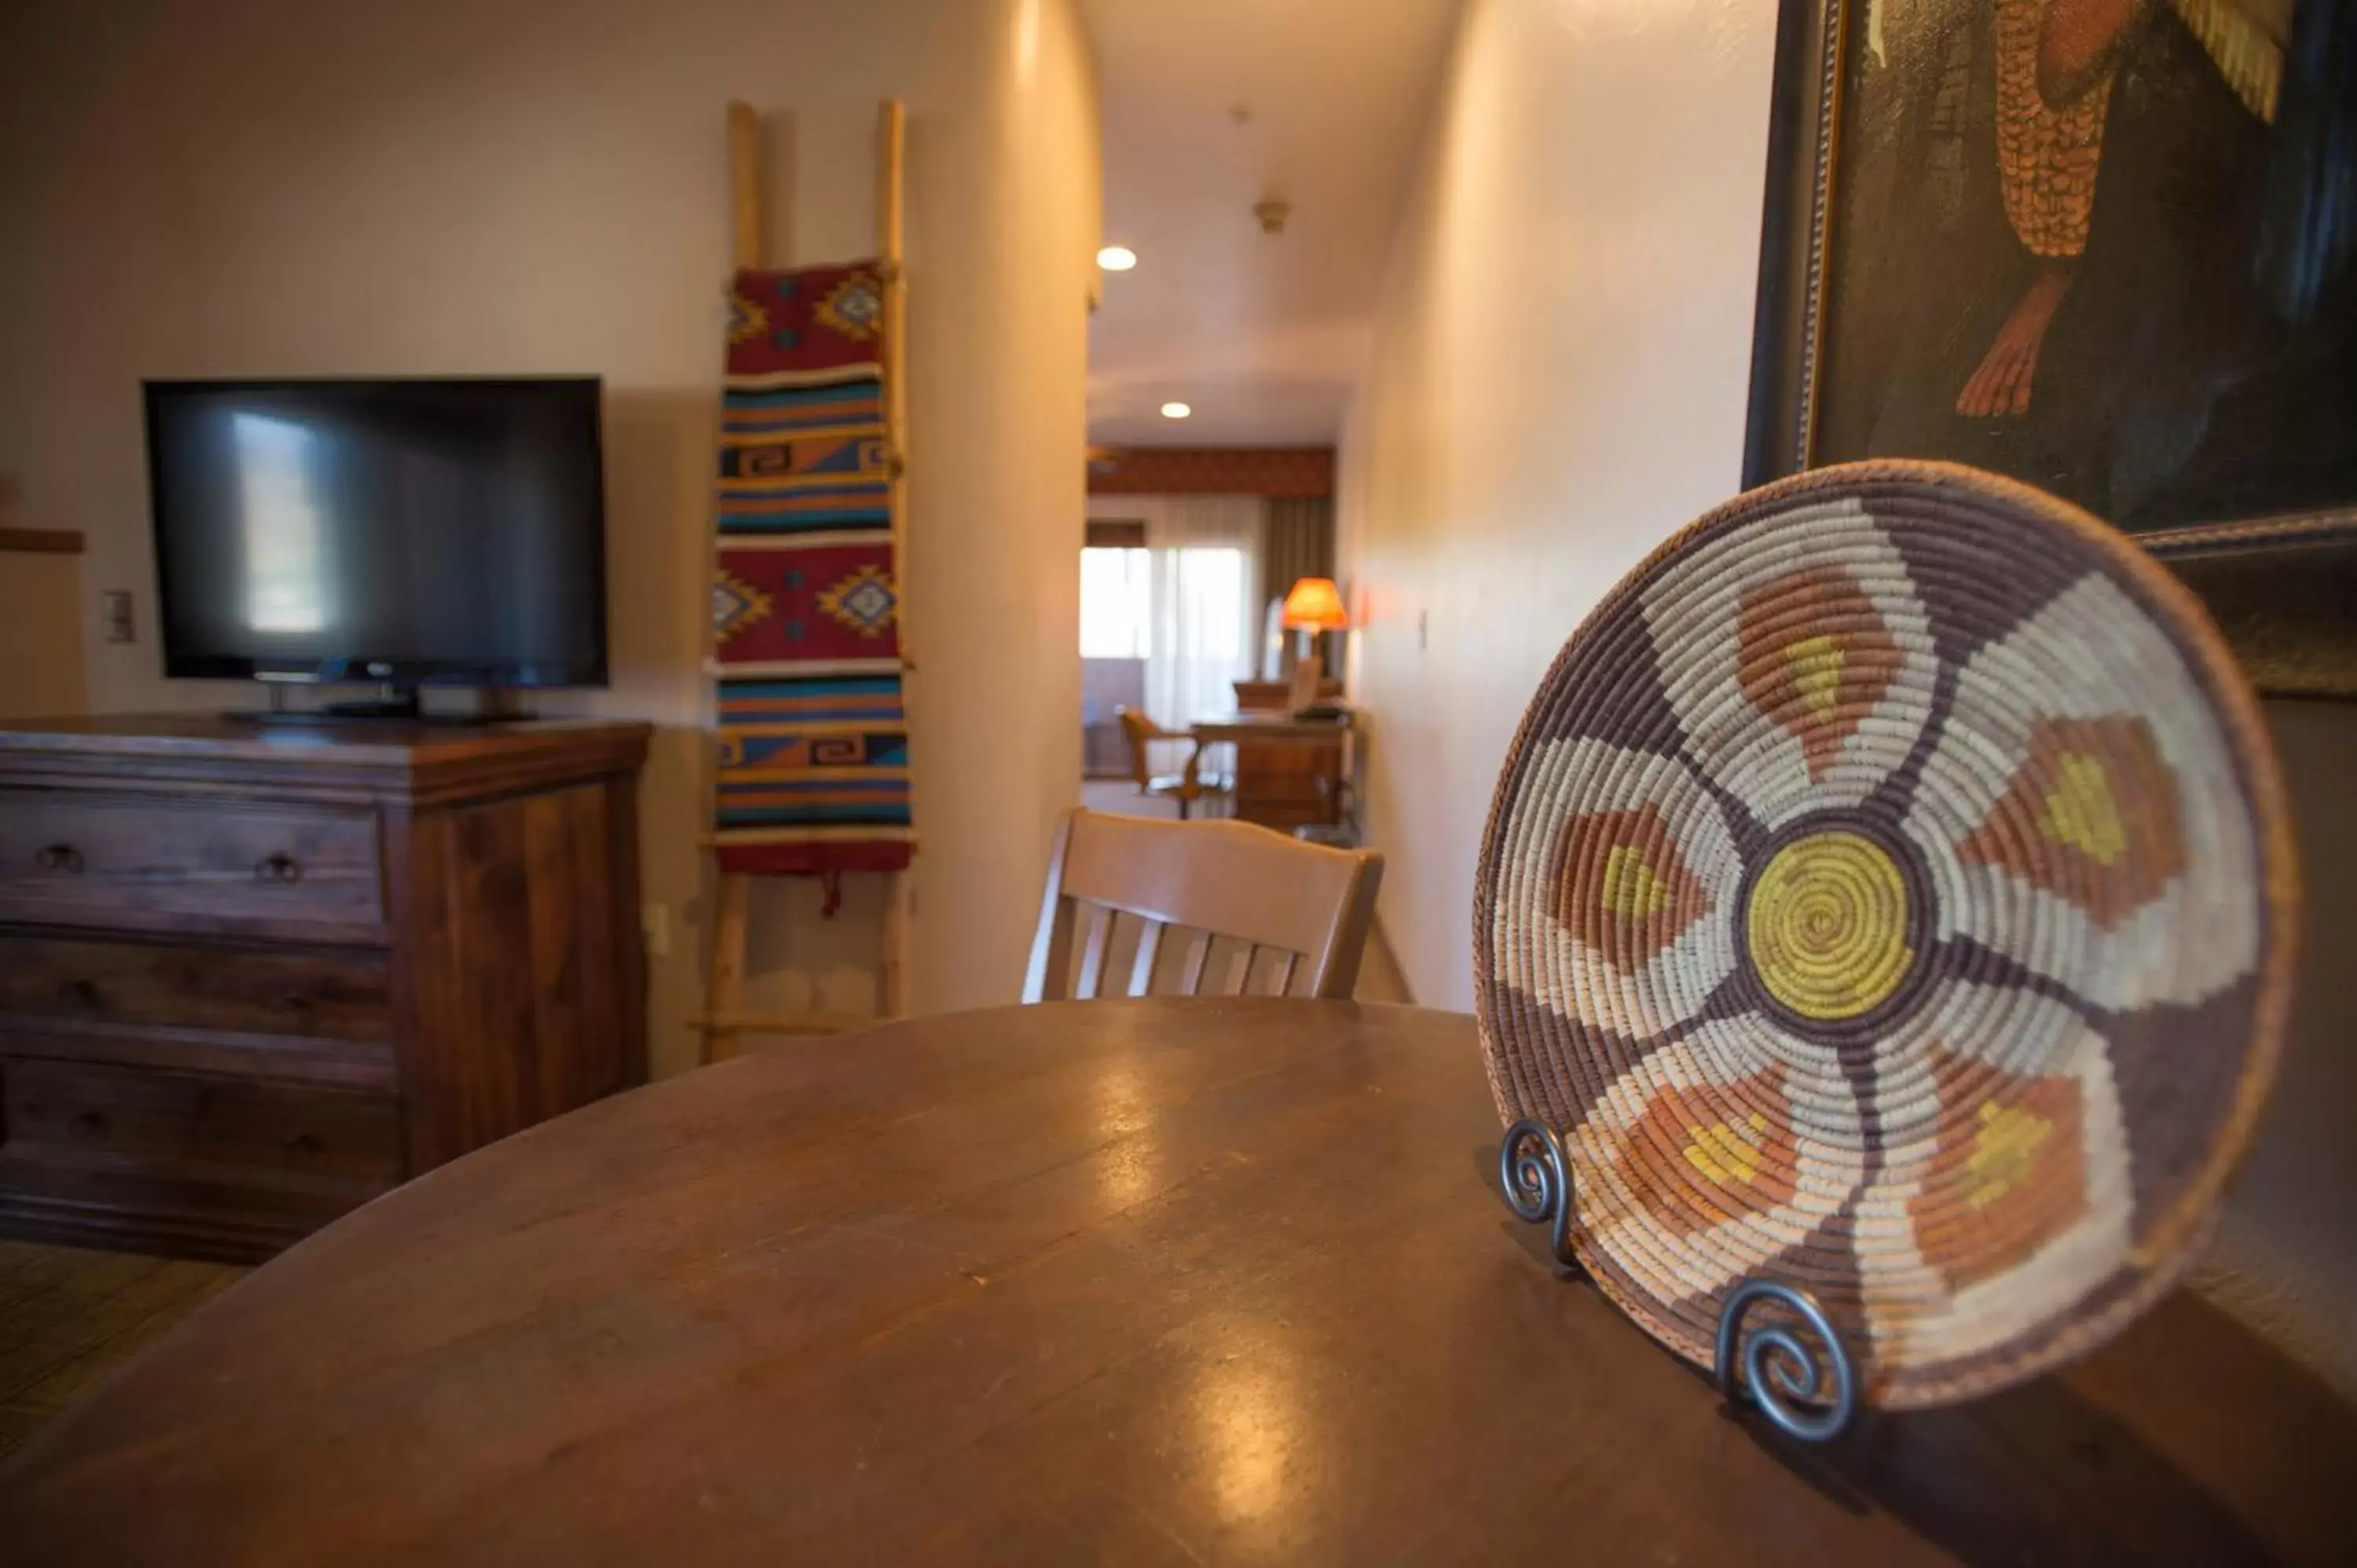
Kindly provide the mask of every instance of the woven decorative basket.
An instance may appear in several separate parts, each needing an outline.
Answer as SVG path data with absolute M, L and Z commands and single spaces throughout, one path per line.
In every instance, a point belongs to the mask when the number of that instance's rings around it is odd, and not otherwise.
M 1665 1346 L 1705 1366 L 1725 1295 L 1755 1274 L 1805 1287 L 1821 1300 L 1856 1359 L 1868 1403 L 1907 1408 L 1975 1396 L 2028 1378 L 2103 1341 L 2154 1301 L 2191 1262 L 2270 1082 L 2287 1006 L 2297 895 L 2284 796 L 2255 702 L 2195 600 L 2107 525 L 2021 485 L 1950 465 L 1878 462 L 1816 471 L 1743 496 L 1679 532 L 1612 592 L 1556 659 L 1520 726 L 1498 787 L 1479 865 L 1474 928 L 1483 1046 L 1501 1115 L 1556 1128 L 1573 1165 L 1573 1247 L 1598 1285 Z

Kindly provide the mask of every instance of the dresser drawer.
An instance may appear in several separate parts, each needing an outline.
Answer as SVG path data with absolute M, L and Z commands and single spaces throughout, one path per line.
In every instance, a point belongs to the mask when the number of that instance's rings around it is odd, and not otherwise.
M 5 1118 L 0 1170 L 58 1165 L 97 1167 L 157 1181 L 326 1188 L 391 1186 L 401 1171 L 397 1102 L 389 1096 L 114 1065 L 11 1057 L 0 1061 L 0 1117 Z
M 0 932 L 0 1021 L 39 1026 L 60 1023 L 91 1027 L 156 1027 L 382 1043 L 391 1040 L 386 955 L 381 950 L 269 948 Z
M 376 822 L 372 813 L 232 801 L 99 798 L 27 789 L 0 789 L 0 921 L 165 930 L 249 932 L 321 941 L 381 940 L 382 913 Z

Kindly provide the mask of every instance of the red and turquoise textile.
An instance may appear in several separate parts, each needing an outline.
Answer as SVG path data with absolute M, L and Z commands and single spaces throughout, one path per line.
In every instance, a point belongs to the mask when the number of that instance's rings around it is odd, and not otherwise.
M 899 593 L 892 532 L 890 457 L 882 413 L 883 281 L 876 263 L 790 272 L 739 271 L 733 283 L 716 506 L 716 543 L 712 612 L 721 747 L 715 829 L 722 871 L 783 874 L 899 870 L 913 854 L 899 628 Z

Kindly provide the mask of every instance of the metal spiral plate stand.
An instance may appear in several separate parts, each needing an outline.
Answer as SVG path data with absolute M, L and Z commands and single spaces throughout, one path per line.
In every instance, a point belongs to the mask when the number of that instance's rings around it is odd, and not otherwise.
M 1780 1432 L 1811 1444 L 1833 1441 L 1849 1430 L 1859 1412 L 1858 1385 L 1852 1356 L 1821 1305 L 1804 1288 L 1755 1275 L 1746 1279 L 1727 1296 L 1716 1332 L 1715 1373 L 1717 1387 L 1730 1402 L 1756 1407 Z M 1500 1146 L 1500 1190 L 1511 1210 L 1526 1223 L 1552 1223 L 1549 1248 L 1566 1269 L 1581 1268 L 1570 1243 L 1573 1187 L 1570 1165 L 1557 1133 L 1536 1120 L 1523 1120 L 1509 1127 Z M 1800 1323 L 1765 1325 L 1743 1336 L 1744 1320 L 1757 1304 L 1772 1301 L 1792 1311 Z M 1803 1325 L 1822 1345 L 1833 1388 L 1826 1393 L 1824 1372 L 1795 1330 Z

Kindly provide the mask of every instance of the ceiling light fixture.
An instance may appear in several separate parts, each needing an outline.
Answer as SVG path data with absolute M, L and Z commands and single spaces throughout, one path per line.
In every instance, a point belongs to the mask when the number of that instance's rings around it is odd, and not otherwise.
M 1190 405 L 1185 403 L 1174 401 L 1161 404 L 1160 413 L 1165 418 L 1178 420 L 1189 418 L 1192 412 Z
M 1125 272 L 1136 266 L 1137 258 L 1134 251 L 1122 245 L 1108 245 L 1102 248 L 1096 254 L 1097 264 L 1103 270 L 1113 272 Z

